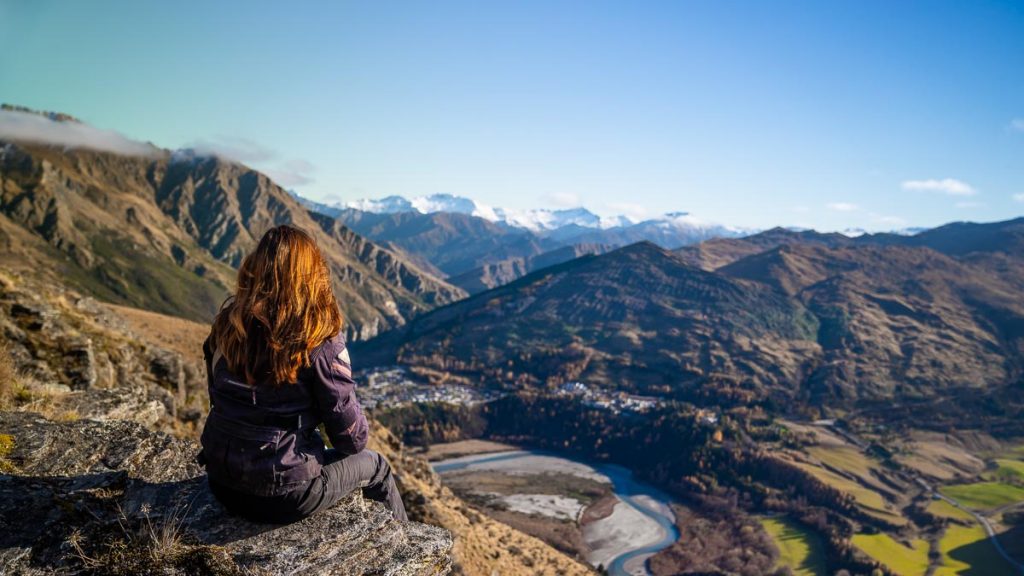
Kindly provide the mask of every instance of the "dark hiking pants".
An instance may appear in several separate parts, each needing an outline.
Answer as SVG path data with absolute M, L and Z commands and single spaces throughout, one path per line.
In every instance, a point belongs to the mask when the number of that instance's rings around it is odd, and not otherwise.
M 355 455 L 345 455 L 333 450 L 327 450 L 321 475 L 310 482 L 306 487 L 278 496 L 255 496 L 242 493 L 221 485 L 211 479 L 210 488 L 221 503 L 232 512 L 258 522 L 281 523 L 293 522 L 330 507 L 355 489 L 361 489 L 365 497 L 382 502 L 388 507 L 397 520 L 404 521 L 408 519 L 390 465 L 385 458 L 375 451 L 365 449 Z

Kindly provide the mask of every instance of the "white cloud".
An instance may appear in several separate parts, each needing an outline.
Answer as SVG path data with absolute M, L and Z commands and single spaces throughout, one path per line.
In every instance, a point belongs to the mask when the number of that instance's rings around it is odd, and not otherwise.
M 931 192 L 935 192 L 953 196 L 973 196 L 978 192 L 970 185 L 962 181 L 950 178 L 943 179 L 910 180 L 902 182 L 902 188 L 906 190 Z
M 606 206 L 615 212 L 620 213 L 635 222 L 643 221 L 649 213 L 649 210 L 644 206 L 640 204 L 630 203 L 607 203 Z
M 1010 130 L 1020 132 L 1024 132 L 1024 118 L 1016 118 L 1010 121 L 1009 128 Z
M 224 136 L 219 136 L 211 140 L 202 139 L 194 142 L 187 146 L 200 156 L 216 156 L 223 159 L 245 163 L 254 163 L 265 162 L 276 159 L 278 155 L 275 151 L 257 142 L 244 138 Z
M 1016 202 L 1020 203 L 1024 203 L 1024 193 L 1018 193 L 1020 194 L 1016 194 L 1012 195 L 1012 199 Z
M 150 144 L 132 140 L 114 131 L 100 129 L 75 121 L 57 121 L 45 116 L 33 113 L 13 110 L 0 110 L 0 139 L 63 146 L 70 148 L 84 148 L 126 155 L 141 156 L 156 154 L 159 150 Z
M 827 208 L 834 211 L 843 212 L 853 212 L 859 210 L 859 206 L 855 204 L 846 202 L 834 202 L 826 205 Z
M 305 185 L 312 183 L 315 179 L 310 175 L 315 169 L 314 165 L 304 160 L 298 159 L 295 159 L 282 162 L 265 170 L 268 176 L 278 184 L 286 188 Z
M 306 185 L 315 181 L 311 174 L 316 169 L 310 162 L 300 159 L 283 160 L 278 152 L 258 142 L 246 138 L 225 136 L 218 136 L 212 139 L 197 140 L 188 146 L 195 154 L 202 156 L 213 156 L 226 160 L 254 166 L 266 174 L 278 185 L 287 188 Z

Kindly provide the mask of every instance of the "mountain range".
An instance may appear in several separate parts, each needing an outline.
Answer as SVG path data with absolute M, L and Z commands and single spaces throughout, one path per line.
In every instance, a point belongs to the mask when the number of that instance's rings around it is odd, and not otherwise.
M 743 236 L 751 231 L 704 222 L 684 212 L 673 213 L 657 218 L 635 223 L 624 217 L 602 218 L 583 208 L 513 212 L 486 206 L 467 198 L 439 194 L 410 200 L 397 196 L 374 200 L 358 200 L 343 206 L 322 204 L 294 195 L 309 209 L 337 219 L 358 233 L 403 255 L 423 268 L 471 292 L 500 285 L 537 268 L 536 261 L 548 266 L 584 254 L 595 253 L 641 241 L 650 241 L 666 248 L 675 248 L 714 238 Z
M 388 214 L 413 211 L 425 214 L 444 212 L 470 215 L 513 227 L 526 229 L 535 232 L 553 231 L 568 226 L 602 229 L 630 226 L 636 222 L 623 215 L 601 217 L 582 207 L 552 210 L 548 209 L 513 210 L 487 206 L 469 198 L 445 194 L 435 194 L 413 198 L 411 201 L 401 196 L 390 196 L 379 199 L 364 199 L 322 206 L 334 210 L 349 209 L 380 214 Z
M 575 379 L 613 389 L 681 399 L 711 399 L 720 404 L 764 403 L 789 409 L 856 410 L 893 402 L 925 402 L 955 406 L 959 397 L 995 396 L 1021 383 L 1024 372 L 1024 306 L 1019 295 L 1024 282 L 1024 218 L 992 224 L 953 224 L 912 236 L 886 234 L 857 237 L 776 229 L 741 239 L 718 239 L 672 252 L 646 242 L 544 268 L 508 284 L 433 311 L 368 343 L 364 352 L 372 362 L 418 366 L 432 377 L 508 389 L 547 388 Z

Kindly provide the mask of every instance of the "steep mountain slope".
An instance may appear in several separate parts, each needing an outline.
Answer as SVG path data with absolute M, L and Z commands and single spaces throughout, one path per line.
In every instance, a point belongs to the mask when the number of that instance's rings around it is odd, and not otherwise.
M 743 259 L 718 270 L 721 274 L 762 282 L 802 302 L 820 321 L 818 340 L 824 351 L 823 362 L 806 382 L 811 394 L 822 399 L 899 398 L 910 400 L 965 390 L 1005 385 L 1020 377 L 1024 363 L 1024 305 L 1020 298 L 1021 284 L 1012 284 L 983 266 L 960 261 L 929 249 L 898 246 L 847 246 L 836 248 L 806 245 L 787 245 Z
M 482 218 L 466 214 L 447 212 L 422 213 L 416 212 L 405 212 L 378 214 L 349 209 L 336 212 L 336 218 L 351 229 L 377 242 L 409 255 L 425 266 L 430 266 L 447 276 L 455 276 L 493 262 L 509 258 L 534 256 L 553 246 L 525 230 L 494 223 Z
M 37 268 L 106 300 L 206 321 L 214 314 L 234 282 L 234 268 L 267 228 L 287 222 L 312 232 L 328 259 L 335 278 L 335 289 L 347 320 L 347 329 L 353 338 L 366 338 L 401 323 L 436 304 L 451 302 L 463 296 L 463 292 L 427 274 L 395 254 L 321 219 L 314 219 L 297 201 L 265 176 L 233 161 L 155 150 L 146 157 L 0 141 L 0 259 L 13 266 Z
M 749 396 L 749 385 L 785 398 L 796 394 L 806 366 L 819 356 L 816 320 L 798 303 L 755 284 L 695 269 L 652 243 L 640 243 L 599 256 L 588 256 L 541 270 L 509 284 L 419 317 L 404 329 L 393 331 L 360 348 L 370 361 L 407 364 L 428 371 L 498 386 L 535 387 L 577 379 L 631 391 L 682 396 L 704 393 L 700 385 L 716 380 L 721 395 Z
M 450 283 L 463 289 L 470 294 L 474 294 L 509 283 L 533 271 L 565 262 L 586 255 L 602 254 L 609 251 L 611 247 L 599 244 L 572 244 L 530 257 L 513 257 L 492 263 L 448 279 Z
M 333 215 L 353 231 L 410 257 L 426 269 L 444 277 L 459 276 L 488 263 L 507 258 L 528 257 L 542 252 L 551 245 L 526 231 L 512 228 L 473 215 L 450 212 L 434 212 L 425 214 L 418 212 L 400 212 L 376 214 L 347 208 L 343 210 L 326 210 L 327 215 Z

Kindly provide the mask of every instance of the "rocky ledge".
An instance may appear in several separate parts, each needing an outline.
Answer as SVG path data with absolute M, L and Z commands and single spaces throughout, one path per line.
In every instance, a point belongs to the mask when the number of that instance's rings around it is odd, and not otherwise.
M 194 461 L 198 446 L 129 422 L 83 420 L 57 423 L 32 413 L 0 411 L 0 526 L 0 574 L 243 574 L 366 574 L 399 575 L 444 574 L 450 571 L 452 540 L 447 530 L 425 524 L 396 522 L 382 505 L 353 494 L 328 511 L 285 526 L 255 524 L 226 513 L 209 491 L 202 470 Z

